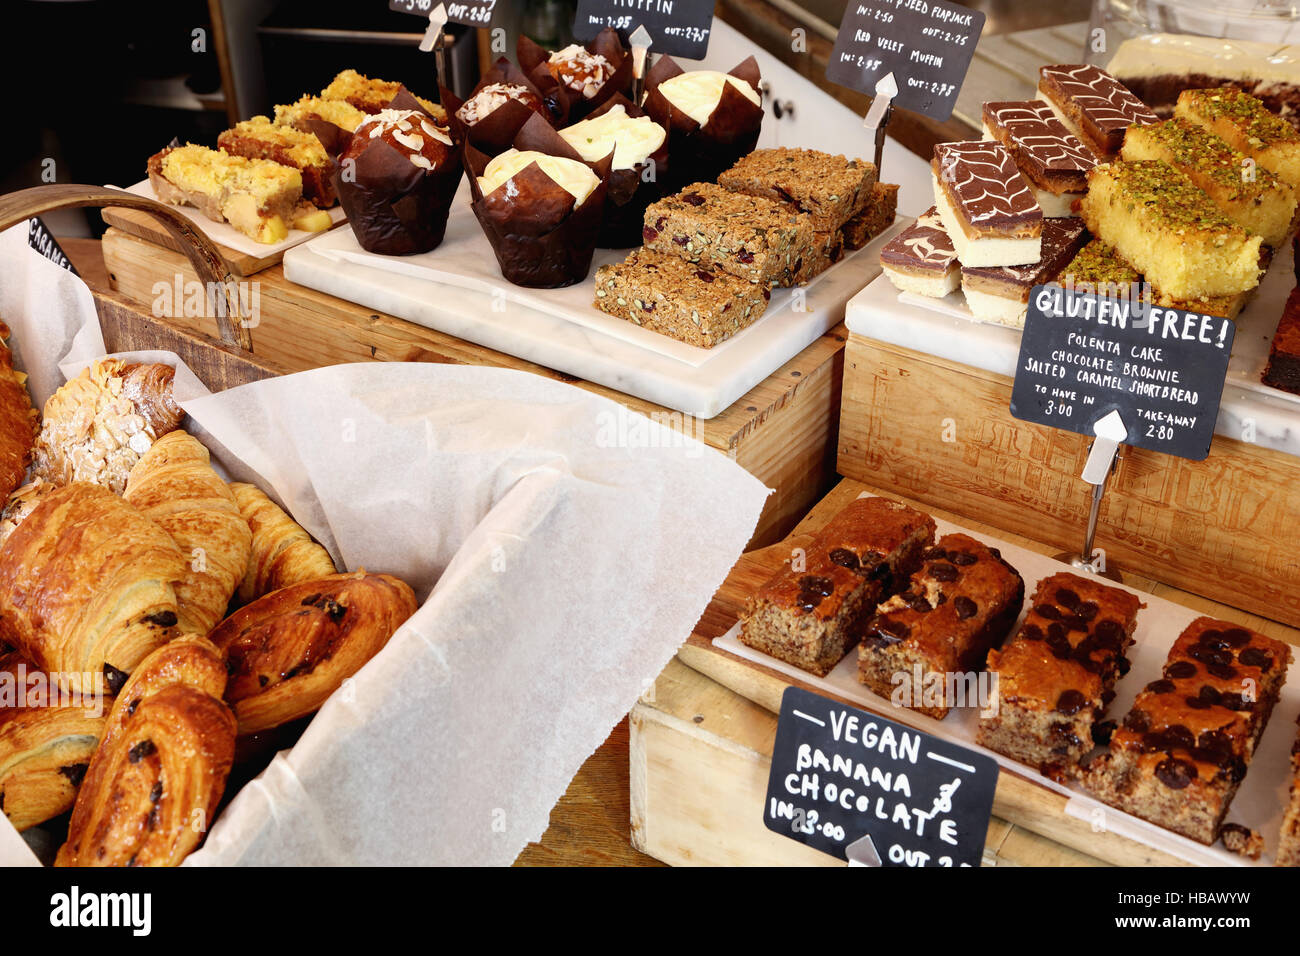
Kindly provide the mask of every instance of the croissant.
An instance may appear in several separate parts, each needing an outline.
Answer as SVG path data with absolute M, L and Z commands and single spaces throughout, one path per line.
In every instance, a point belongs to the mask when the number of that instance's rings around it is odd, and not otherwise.
M 180 630 L 206 635 L 225 614 L 229 601 L 248 567 L 252 537 L 248 522 L 244 519 L 226 482 L 212 469 L 207 448 L 183 430 L 173 431 L 156 441 L 129 473 L 124 498 L 169 533 L 188 560 L 187 571 L 175 585 Z
M 96 361 L 75 378 L 61 386 L 45 403 L 41 428 L 35 443 L 32 475 L 59 484 L 81 481 L 100 484 L 121 495 L 131 468 L 159 437 L 177 428 L 184 413 L 172 397 L 173 368 L 159 364 L 129 364 L 119 359 L 104 358 Z
M 0 499 L 5 498 L 21 484 L 31 458 L 37 431 L 37 415 L 25 386 L 26 376 L 12 367 L 12 355 L 7 346 L 0 344 Z M 0 321 L 0 338 L 8 338 L 9 328 Z
M 155 650 L 138 665 L 116 695 L 107 716 L 102 742 L 106 745 L 116 740 L 141 702 L 169 685 L 182 684 L 200 690 L 217 699 L 223 698 L 228 679 L 224 654 L 205 637 L 195 634 L 185 634 Z
M 392 576 L 362 572 L 338 574 L 277 590 L 238 610 L 211 632 L 210 640 L 227 655 L 227 670 L 230 676 L 225 695 L 237 716 L 241 736 L 261 732 L 316 711 L 344 680 L 354 674 L 387 643 L 393 632 L 417 610 L 414 594 L 408 585 Z
M 230 487 L 241 512 L 252 530 L 252 550 L 246 573 L 239 588 L 240 601 L 246 603 L 291 584 L 335 574 L 337 570 L 327 551 L 312 540 L 309 534 L 253 484 L 232 483 Z
M 223 793 L 233 759 L 237 723 L 226 704 L 204 690 L 181 683 L 170 683 L 137 701 L 111 739 L 106 739 L 96 751 L 77 799 L 69 826 L 68 839 L 57 854 L 55 866 L 177 866 L 202 840 Z
M 0 545 L 1 547 L 16 528 L 31 512 L 47 493 L 57 487 L 48 482 L 38 479 L 21 486 L 12 492 L 0 513 Z
M 101 736 L 105 720 L 101 710 L 82 699 L 65 700 L 40 671 L 12 651 L 0 657 L 0 808 L 19 832 L 53 818 L 71 809 L 78 789 Z
M 172 582 L 183 578 L 189 563 L 169 535 L 134 507 L 104 488 L 79 482 L 49 492 L 0 549 L 0 642 L 8 643 L 46 672 L 57 672 L 60 683 L 70 689 L 90 690 L 102 679 L 114 694 L 132 669 L 155 648 L 177 636 L 178 607 Z

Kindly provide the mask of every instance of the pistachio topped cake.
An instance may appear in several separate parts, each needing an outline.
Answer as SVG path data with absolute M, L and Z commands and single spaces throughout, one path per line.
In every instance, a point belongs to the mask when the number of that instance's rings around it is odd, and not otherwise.
M 1161 160 L 1174 166 L 1210 197 L 1223 213 L 1249 231 L 1262 236 L 1265 244 L 1276 247 L 1286 239 L 1296 211 L 1296 199 L 1293 189 L 1266 168 L 1256 168 L 1252 160 L 1205 127 L 1184 118 L 1176 118 L 1154 125 L 1133 127 L 1128 131 L 1121 154 L 1125 161 Z
M 1180 94 L 1174 115 L 1205 127 L 1218 135 L 1239 151 L 1256 159 L 1259 165 L 1272 172 L 1295 189 L 1300 190 L 1300 131 L 1267 109 L 1262 101 L 1248 94 L 1227 88 L 1206 90 L 1185 90 Z
M 1261 240 L 1227 218 L 1203 191 L 1168 163 L 1157 161 L 1111 163 L 1099 166 L 1089 172 L 1089 192 L 1081 202 L 1081 214 L 1090 232 L 1104 240 L 1154 285 L 1167 294 L 1180 299 L 1239 294 L 1259 285 Z

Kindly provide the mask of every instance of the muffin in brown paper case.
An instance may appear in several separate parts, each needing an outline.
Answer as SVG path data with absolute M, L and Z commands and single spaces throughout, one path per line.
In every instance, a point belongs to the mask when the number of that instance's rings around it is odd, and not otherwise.
M 338 168 L 332 180 L 357 242 L 369 252 L 388 255 L 420 254 L 436 248 L 444 238 L 449 211 L 464 171 L 463 156 L 464 142 L 451 127 L 441 127 L 413 95 L 403 89 L 392 100 L 387 110 L 416 113 L 410 131 L 397 130 L 409 141 L 417 136 L 422 144 L 420 154 L 433 165 L 430 169 L 414 163 L 410 155 L 382 136 L 369 135 L 388 113 L 378 113 L 360 125 L 338 157 Z M 422 127 L 426 122 L 451 138 L 451 146 L 429 137 Z
M 602 58 L 609 67 L 609 75 L 596 82 L 594 77 L 581 68 L 570 73 L 555 68 L 550 59 L 553 55 L 527 37 L 521 35 L 517 44 L 517 56 L 521 69 L 536 82 L 553 81 L 568 101 L 568 125 L 592 115 L 615 95 L 630 95 L 633 77 L 632 59 L 623 45 L 616 30 L 607 27 L 584 47 L 579 47 L 589 56 Z M 564 76 L 575 77 L 573 86 L 563 81 Z M 587 90 L 578 86 L 590 87 L 591 96 Z
M 647 75 L 645 84 L 646 92 L 643 108 L 650 117 L 668 130 L 673 175 L 664 187 L 672 191 L 694 182 L 714 182 L 720 174 L 756 148 L 764 113 L 761 101 L 756 104 L 729 83 L 725 84 L 717 105 L 704 124 L 700 123 L 672 104 L 660 90 L 662 83 L 686 72 L 670 56 L 659 57 Z M 757 94 L 761 80 L 761 73 L 755 58 L 749 57 L 726 74 L 749 84 Z
M 541 81 L 541 86 L 503 56 L 483 78 L 467 98 L 462 100 L 446 88 L 441 88 L 441 99 L 450 119 L 464 127 L 466 145 L 493 157 L 511 147 L 515 138 L 532 115 L 540 115 L 554 126 L 564 125 L 568 118 L 568 99 L 559 91 L 558 86 L 547 71 Z M 463 108 L 485 92 L 499 87 L 522 88 L 522 93 L 504 96 L 502 104 L 479 118 L 471 121 L 463 113 Z
M 664 185 L 669 175 L 669 138 L 665 130 L 664 141 L 644 161 L 626 169 L 611 168 L 602 224 L 597 247 L 616 249 L 633 247 L 641 244 L 644 215 L 646 208 L 666 195 Z M 595 120 L 621 106 L 629 118 L 647 117 L 644 112 L 621 94 L 616 94 L 585 119 Z M 567 129 L 559 131 L 563 137 Z
M 583 163 L 596 174 L 598 184 L 582 203 L 533 162 L 487 196 L 483 194 L 479 181 L 492 158 L 472 147 L 466 147 L 465 161 L 470 177 L 473 210 L 492 247 L 505 280 L 517 285 L 535 288 L 557 288 L 583 281 L 587 276 L 600 230 L 613 154 L 596 163 Z M 582 163 L 582 157 L 538 115 L 526 122 L 512 145 L 521 152 L 534 151 Z

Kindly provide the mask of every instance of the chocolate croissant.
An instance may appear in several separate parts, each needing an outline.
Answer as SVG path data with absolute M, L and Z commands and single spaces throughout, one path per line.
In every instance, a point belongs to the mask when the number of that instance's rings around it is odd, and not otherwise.
M 0 499 L 5 498 L 21 484 L 30 461 L 37 432 L 37 415 L 26 388 L 26 376 L 13 368 L 11 351 L 4 344 L 0 344 Z M 0 321 L 0 338 L 8 338 L 9 328 Z
M 253 484 L 231 483 L 230 489 L 252 533 L 252 549 L 246 572 L 239 588 L 240 601 L 246 603 L 291 584 L 335 574 L 337 570 L 327 551 L 312 540 L 309 534 Z
M 0 643 L 8 643 L 46 672 L 58 672 L 62 686 L 86 691 L 103 678 L 112 694 L 148 653 L 177 636 L 178 607 L 173 583 L 185 576 L 189 563 L 170 536 L 137 509 L 102 487 L 76 482 L 48 493 L 0 549 Z
M 178 427 L 184 413 L 172 397 L 173 368 L 159 364 L 129 364 L 119 359 L 105 358 L 95 362 L 57 390 L 45 403 L 41 428 L 35 442 L 32 476 L 58 483 L 83 482 L 97 483 L 121 495 L 130 471 L 155 440 Z
M 13 651 L 0 656 L 0 679 L 13 688 L 14 700 L 0 699 L 0 808 L 19 832 L 58 816 L 72 807 L 76 794 L 103 731 L 105 716 L 93 700 L 66 698 L 50 685 L 48 677 Z
M 187 572 L 175 584 L 180 631 L 206 635 L 225 615 L 229 601 L 248 568 L 252 537 L 248 521 L 244 519 L 226 482 L 211 468 L 208 450 L 188 433 L 178 429 L 158 439 L 133 468 L 128 477 L 124 498 L 169 533 L 188 560 Z
M 416 600 L 410 587 L 395 577 L 361 571 L 302 582 L 276 591 L 237 611 L 211 632 L 210 640 L 226 653 L 229 678 L 225 697 L 235 711 L 241 736 L 261 732 L 316 711 L 344 680 L 354 674 L 387 643 L 394 631 L 416 611 Z
M 181 683 L 170 683 L 153 693 L 123 705 L 125 720 L 111 739 L 106 739 L 95 753 L 74 807 L 67 839 L 56 857 L 56 866 L 177 866 L 202 841 L 223 793 L 233 759 L 237 724 L 227 705 L 204 690 Z

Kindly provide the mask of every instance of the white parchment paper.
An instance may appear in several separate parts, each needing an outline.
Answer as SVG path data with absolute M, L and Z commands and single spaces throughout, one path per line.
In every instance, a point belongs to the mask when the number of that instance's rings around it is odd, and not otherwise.
M 205 396 L 186 370 L 178 370 L 177 387 L 193 428 L 231 476 L 256 479 L 346 566 L 396 574 L 414 587 L 422 607 L 353 681 L 327 702 L 298 742 L 232 800 L 188 864 L 507 864 L 547 827 L 549 812 L 578 768 L 655 678 L 690 632 L 752 533 L 768 490 L 727 457 L 608 400 L 525 372 L 440 365 L 367 363 L 314 370 Z M 73 298 L 40 320 L 80 332 L 94 315 L 89 297 Z M 5 314 L 17 340 L 30 333 L 29 314 Z M 27 306 L 49 294 L 43 279 L 31 282 Z M 26 256 L 0 257 L 0 282 Z M 13 843 L 0 838 L 0 863 Z

